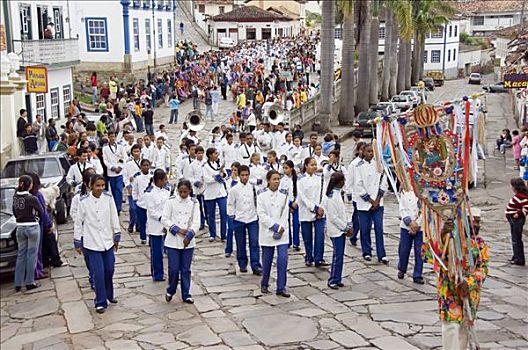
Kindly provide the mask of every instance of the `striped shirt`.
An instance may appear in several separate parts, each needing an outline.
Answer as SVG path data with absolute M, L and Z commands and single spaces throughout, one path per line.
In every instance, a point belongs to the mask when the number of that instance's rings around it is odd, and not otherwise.
M 516 213 L 520 217 L 528 215 L 528 194 L 522 193 L 516 193 L 510 200 L 506 207 L 505 213 L 506 217 L 513 217 Z

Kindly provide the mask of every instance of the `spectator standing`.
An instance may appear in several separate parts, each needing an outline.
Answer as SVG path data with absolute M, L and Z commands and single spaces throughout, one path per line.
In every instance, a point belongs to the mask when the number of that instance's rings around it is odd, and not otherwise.
M 513 135 L 512 140 L 513 155 L 515 162 L 514 170 L 519 170 L 519 164 L 521 156 L 521 141 L 522 137 L 520 135 L 518 130 L 514 130 L 513 129 L 512 134 Z
M 38 114 L 37 113 L 36 118 L 36 119 L 32 126 L 33 130 L 37 137 L 38 152 L 43 153 L 47 151 L 46 138 L 46 126 L 44 122 L 43 121 L 42 115 Z
M 30 123 L 26 123 L 25 128 L 25 133 L 23 139 L 24 150 L 25 154 L 34 154 L 38 153 L 38 149 L 37 136 L 32 130 L 32 126 Z
M 59 140 L 58 133 L 55 126 L 55 120 L 52 118 L 49 119 L 48 125 L 46 129 L 46 138 L 48 145 L 48 149 L 50 152 L 53 151 Z
M 25 126 L 27 122 L 27 112 L 24 108 L 19 111 L 19 117 L 17 121 L 17 131 L 16 135 L 19 141 L 19 146 L 21 150 L 21 152 L 24 152 L 24 146 L 23 139 L 25 135 Z
M 178 119 L 179 105 L 180 103 L 178 99 L 176 94 L 173 94 L 169 100 L 170 114 L 169 124 L 175 123 L 176 124 Z
M 214 121 L 214 117 L 213 113 L 212 104 L 211 88 L 209 87 L 207 87 L 205 91 L 204 101 L 206 109 L 205 114 L 205 119 L 210 118 L 211 121 Z
M 180 33 L 183 37 L 184 31 L 184 23 L 182 22 L 181 21 L 179 26 L 180 28 Z
M 98 100 L 97 97 L 97 73 L 95 72 L 93 72 L 90 78 L 91 85 L 92 89 L 92 104 L 95 105 L 96 105 Z
M 513 255 L 509 262 L 513 265 L 525 265 L 525 261 L 524 248 L 522 238 L 523 229 L 528 211 L 528 189 L 524 181 L 520 178 L 515 178 L 510 181 L 514 195 L 507 205 L 505 213 L 507 219 L 510 225 Z
M 145 130 L 148 136 L 149 135 L 154 135 L 153 126 L 153 115 L 154 113 L 152 109 L 150 104 L 147 104 L 147 105 L 146 109 L 142 111 L 142 117 L 145 124 Z M 172 111 L 171 109 L 171 113 L 172 115 Z
M 213 121 L 218 115 L 218 111 L 220 99 L 220 93 L 216 84 L 210 93 L 212 98 L 212 103 Z

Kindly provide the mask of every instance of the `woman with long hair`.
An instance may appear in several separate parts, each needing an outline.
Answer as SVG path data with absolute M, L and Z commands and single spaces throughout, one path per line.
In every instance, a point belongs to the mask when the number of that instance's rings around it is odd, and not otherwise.
M 289 199 L 289 227 L 289 245 L 293 245 L 293 247 L 296 251 L 300 251 L 300 236 L 299 207 L 297 201 L 297 181 L 298 179 L 294 164 L 292 160 L 287 160 L 283 165 L 284 176 L 281 179 L 280 188 L 288 191 Z
M 510 225 L 513 255 L 509 262 L 513 265 L 525 265 L 525 261 L 524 248 L 522 238 L 523 228 L 526 220 L 526 216 L 528 213 L 528 188 L 525 182 L 520 178 L 513 178 L 510 182 L 514 194 L 507 205 L 505 213 L 507 219 Z

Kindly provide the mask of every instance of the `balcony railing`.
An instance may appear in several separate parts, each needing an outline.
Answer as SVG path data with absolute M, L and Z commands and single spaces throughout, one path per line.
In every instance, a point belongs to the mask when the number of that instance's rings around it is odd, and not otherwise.
M 20 64 L 23 66 L 36 65 L 48 65 L 71 66 L 79 63 L 79 52 L 78 41 L 77 37 L 72 39 L 54 39 L 32 40 L 15 40 L 15 52 L 20 55 L 21 59 Z

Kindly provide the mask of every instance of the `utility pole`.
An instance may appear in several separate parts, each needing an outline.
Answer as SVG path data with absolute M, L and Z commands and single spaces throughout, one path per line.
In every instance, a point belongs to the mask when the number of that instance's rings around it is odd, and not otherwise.
M 519 32 L 518 34 L 522 33 L 524 29 L 525 20 L 524 19 L 524 14 L 526 2 L 526 0 L 523 0 L 521 11 L 520 28 Z

